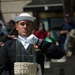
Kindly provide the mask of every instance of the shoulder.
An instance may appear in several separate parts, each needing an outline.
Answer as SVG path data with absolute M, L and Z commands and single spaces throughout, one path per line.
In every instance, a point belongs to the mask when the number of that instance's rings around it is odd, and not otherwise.
M 10 40 L 9 40 L 2 45 L 3 47 L 7 47 L 11 45 L 15 45 L 16 43 L 16 39 L 12 39 Z
M 11 39 L 13 40 L 8 41 L 1 45 L 0 50 L 1 55 L 3 53 L 4 54 L 9 51 L 14 50 L 15 50 L 16 46 L 16 44 L 15 39 Z

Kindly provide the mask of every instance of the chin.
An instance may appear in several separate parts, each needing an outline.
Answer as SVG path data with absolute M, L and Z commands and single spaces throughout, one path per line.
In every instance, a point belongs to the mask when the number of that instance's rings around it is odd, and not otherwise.
M 27 34 L 25 33 L 21 35 L 27 37 Z

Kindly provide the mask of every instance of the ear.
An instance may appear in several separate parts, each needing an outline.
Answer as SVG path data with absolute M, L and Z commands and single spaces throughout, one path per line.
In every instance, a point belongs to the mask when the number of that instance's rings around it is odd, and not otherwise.
M 18 30 L 17 28 L 18 26 L 16 22 L 15 29 Z

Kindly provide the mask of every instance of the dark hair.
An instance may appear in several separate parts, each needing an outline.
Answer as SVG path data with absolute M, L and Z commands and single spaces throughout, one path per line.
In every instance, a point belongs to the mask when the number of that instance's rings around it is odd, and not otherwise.
M 41 22 L 43 21 L 39 22 L 39 26 L 40 28 L 40 23 L 42 23 L 43 29 L 45 32 L 45 27 L 43 22 Z
M 15 27 L 13 28 L 12 29 L 9 34 L 9 35 L 13 35 L 17 36 L 18 34 L 18 33 Z
M 15 25 L 15 21 L 14 20 L 10 20 L 8 23 L 10 26 L 11 22 L 14 26 Z

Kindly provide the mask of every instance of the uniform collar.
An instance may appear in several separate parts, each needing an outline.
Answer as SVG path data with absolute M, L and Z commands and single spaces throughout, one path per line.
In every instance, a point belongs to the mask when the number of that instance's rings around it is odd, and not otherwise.
M 28 38 L 27 37 L 23 37 L 19 35 L 18 34 L 18 38 L 22 41 L 24 41 Z

